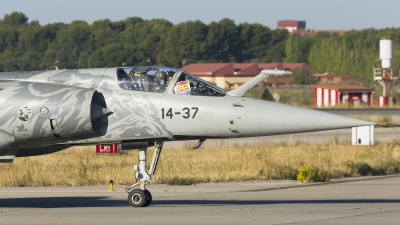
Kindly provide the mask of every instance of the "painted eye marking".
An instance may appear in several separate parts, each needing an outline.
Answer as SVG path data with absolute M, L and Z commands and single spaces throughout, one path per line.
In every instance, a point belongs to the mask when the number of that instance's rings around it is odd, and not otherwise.
M 21 106 L 18 111 L 18 118 L 22 121 L 29 121 L 31 119 L 32 115 L 32 109 L 28 106 Z

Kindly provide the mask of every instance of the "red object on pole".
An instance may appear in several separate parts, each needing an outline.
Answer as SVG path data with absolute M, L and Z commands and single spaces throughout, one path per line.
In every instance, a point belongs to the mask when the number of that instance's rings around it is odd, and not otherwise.
M 317 107 L 317 100 L 318 98 L 317 93 L 317 89 L 315 86 L 314 91 L 314 107 Z
M 353 106 L 353 94 L 352 93 L 348 93 L 348 97 L 350 105 Z
M 367 105 L 372 105 L 371 102 L 372 98 L 371 97 L 371 93 L 368 93 L 367 96 Z
M 340 97 L 339 91 L 336 91 L 336 104 L 334 105 L 338 106 L 339 102 L 341 102 L 341 99 L 339 99 Z
M 326 105 L 331 106 L 333 105 L 331 99 L 331 90 L 328 89 L 328 95 L 327 100 L 328 98 L 328 104 Z
M 324 96 L 325 89 L 323 88 L 321 88 L 321 106 L 324 106 L 325 105 Z

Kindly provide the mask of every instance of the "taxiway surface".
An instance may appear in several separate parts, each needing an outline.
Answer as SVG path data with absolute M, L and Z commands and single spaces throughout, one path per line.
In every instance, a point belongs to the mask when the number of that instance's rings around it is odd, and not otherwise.
M 126 201 L 127 196 L 123 186 L 116 186 L 116 192 L 107 192 L 108 186 L 84 187 L 78 187 L 0 188 L 0 224 L 346 224 L 397 224 L 400 220 L 400 175 L 381 177 L 370 177 L 358 179 L 348 179 L 319 184 L 300 184 L 295 181 L 263 181 L 236 183 L 202 184 L 191 186 L 178 186 L 152 185 L 148 187 L 154 198 L 152 205 L 146 208 L 131 208 Z

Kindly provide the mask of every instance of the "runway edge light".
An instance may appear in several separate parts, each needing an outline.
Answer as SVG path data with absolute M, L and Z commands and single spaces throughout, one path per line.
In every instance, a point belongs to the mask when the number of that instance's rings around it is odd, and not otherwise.
M 115 190 L 113 188 L 114 183 L 113 180 L 109 180 L 109 188 L 108 192 L 115 192 Z

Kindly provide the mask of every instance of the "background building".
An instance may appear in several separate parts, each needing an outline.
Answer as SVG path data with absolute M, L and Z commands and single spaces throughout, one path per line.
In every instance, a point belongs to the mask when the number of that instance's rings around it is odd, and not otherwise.
M 345 83 L 350 84 L 352 83 L 361 84 L 363 81 L 362 77 L 351 77 L 351 75 L 349 74 L 314 74 L 313 77 L 318 83 Z
M 314 107 L 325 107 L 336 106 L 341 103 L 348 104 L 351 106 L 364 104 L 368 105 L 372 105 L 373 101 L 372 95 L 373 95 L 374 88 L 370 88 L 352 85 L 342 84 L 320 84 L 316 85 L 311 85 L 314 90 Z
M 302 35 L 313 35 L 317 33 L 318 32 L 326 32 L 331 34 L 335 33 L 336 34 L 343 35 L 344 33 L 350 31 L 348 30 L 322 30 L 306 29 L 306 21 L 296 20 L 279 20 L 281 21 L 277 21 L 277 28 L 280 29 L 286 29 L 288 30 L 290 34 L 296 33 Z
M 301 30 L 305 30 L 306 28 L 306 21 L 290 20 L 281 20 L 277 22 L 277 28 L 283 28 L 287 29 L 290 33 Z

